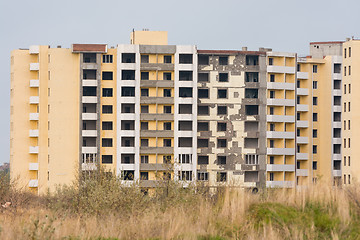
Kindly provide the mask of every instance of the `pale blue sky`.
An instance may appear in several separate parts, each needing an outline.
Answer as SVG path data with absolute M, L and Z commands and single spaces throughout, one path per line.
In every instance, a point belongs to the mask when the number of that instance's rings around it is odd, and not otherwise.
M 169 35 L 169 44 L 195 44 L 200 49 L 239 49 L 243 46 L 247 46 L 251 50 L 256 50 L 260 47 L 268 47 L 276 51 L 296 52 L 303 55 L 308 53 L 308 42 L 315 41 L 343 40 L 348 37 L 360 38 L 360 16 L 359 12 L 360 4 L 358 0 L 247 0 L 225 0 L 221 1 L 205 0 L 146 0 L 142 1 L 100 0 L 63 0 L 59 1 L 47 0 L 0 0 L 0 75 L 2 84 L 0 90 L 0 107 L 3 116 L 0 120 L 0 163 L 9 161 L 9 157 L 10 81 L 10 50 L 20 48 L 27 48 L 31 45 L 45 45 L 69 47 L 73 43 L 107 43 L 111 46 L 121 43 L 129 43 L 129 35 L 132 29 L 140 30 L 146 28 L 153 30 L 167 30 Z

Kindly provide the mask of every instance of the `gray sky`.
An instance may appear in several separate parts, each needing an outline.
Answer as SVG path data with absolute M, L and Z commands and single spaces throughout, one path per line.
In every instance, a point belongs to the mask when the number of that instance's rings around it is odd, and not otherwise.
M 308 53 L 308 43 L 312 41 L 319 41 L 342 40 L 350 36 L 360 37 L 360 16 L 359 12 L 360 4 L 358 0 L 224 0 L 220 1 L 208 0 L 143 0 L 139 1 L 105 0 L 63 0 L 59 1 L 49 0 L 0 0 L 0 73 L 2 84 L 0 91 L 0 108 L 3 112 L 3 118 L 0 118 L 0 164 L 9 161 L 10 91 L 10 51 L 19 48 L 27 48 L 31 45 L 45 45 L 69 47 L 73 43 L 106 43 L 113 47 L 120 43 L 129 43 L 129 36 L 132 29 L 139 30 L 143 28 L 168 31 L 169 44 L 195 44 L 200 49 L 239 49 L 243 46 L 247 46 L 251 50 L 256 50 L 260 47 L 269 47 L 275 51 L 294 52 L 304 55 Z

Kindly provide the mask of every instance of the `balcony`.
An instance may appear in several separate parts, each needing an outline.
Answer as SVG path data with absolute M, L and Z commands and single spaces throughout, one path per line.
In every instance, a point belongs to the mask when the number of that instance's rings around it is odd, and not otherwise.
M 168 63 L 141 63 L 140 66 L 140 70 L 143 71 L 173 71 L 174 69 L 174 64 Z
M 162 121 L 160 120 L 169 121 L 173 121 L 174 117 L 174 115 L 172 114 L 155 114 L 147 113 L 143 113 L 141 114 L 140 115 L 140 120 L 149 121 L 153 121 L 157 120 Z
M 147 164 L 141 163 L 140 166 L 140 170 L 143 171 L 166 171 L 170 169 L 171 165 L 172 164 Z
M 29 170 L 32 171 L 38 171 L 39 169 L 39 164 L 37 163 L 29 163 Z
M 140 154 L 146 153 L 149 154 L 173 154 L 174 152 L 174 148 L 172 147 L 140 147 Z
M 82 137 L 97 137 L 98 133 L 97 135 L 97 130 L 82 130 Z
M 266 171 L 270 171 L 274 172 L 279 171 L 295 171 L 295 165 L 287 164 L 267 164 L 266 169 Z
M 342 95 L 342 91 L 339 89 L 334 89 L 332 92 L 334 96 L 341 96 Z
M 331 108 L 333 108 L 333 112 L 341 112 L 342 111 L 342 107 L 340 106 L 336 106 L 336 105 Z
M 336 177 L 341 177 L 342 175 L 342 171 L 340 170 L 333 170 L 332 173 L 333 171 L 333 176 Z
M 31 96 L 29 99 L 29 103 L 32 104 L 39 104 L 39 96 Z
M 81 166 L 82 170 L 85 171 L 90 171 L 97 170 L 97 164 L 95 163 L 82 163 Z
M 82 113 L 82 120 L 97 120 L 98 118 L 98 114 L 96 113 Z
M 308 153 L 296 153 L 296 159 L 299 160 L 308 160 L 309 159 L 308 154 Z
M 38 187 L 38 180 L 37 179 L 33 179 L 29 181 L 29 186 L 30 188 L 34 188 Z
M 281 66 L 267 66 L 267 72 L 270 73 L 282 73 L 295 74 L 295 67 Z
M 297 79 L 308 79 L 308 72 L 297 72 Z
M 333 160 L 336 160 L 341 161 L 342 157 L 342 155 L 340 154 L 333 154 Z
M 293 139 L 295 136 L 295 132 L 287 132 L 271 131 L 267 131 L 267 135 L 266 133 L 267 138 L 284 139 Z
M 306 88 L 297 88 L 297 95 L 301 95 L 305 96 L 309 95 L 309 90 Z
M 35 130 L 29 130 L 29 137 L 39 137 L 39 130 L 37 129 Z
M 333 138 L 332 141 L 333 144 L 342 144 L 342 139 L 340 138 Z
M 308 176 L 308 169 L 296 169 L 296 176 Z
M 96 103 L 98 102 L 98 98 L 95 96 L 82 96 L 82 103 Z
M 297 121 L 296 124 L 297 124 L 296 127 L 299 128 L 308 128 L 309 124 L 308 121 Z
M 295 185 L 294 181 L 266 181 L 266 187 L 275 188 L 293 188 Z
M 141 80 L 140 83 L 140 87 L 158 87 L 173 88 L 174 86 L 174 81 L 170 80 Z
M 295 148 L 267 148 L 267 154 L 270 155 L 295 155 Z
M 295 90 L 295 84 L 293 83 L 277 82 L 267 82 L 267 87 L 268 89 L 285 90 Z
M 34 87 L 35 88 L 39 87 L 39 80 L 37 79 L 32 79 L 34 80 L 30 80 L 30 87 Z
M 82 82 L 82 86 L 98 86 L 98 80 L 83 80 Z
M 342 128 L 342 123 L 340 122 L 333 122 L 332 125 L 333 128 Z
M 82 147 L 82 153 L 97 153 L 97 147 Z
M 29 153 L 32 154 L 38 154 L 39 152 L 39 147 L 37 146 L 30 146 L 29 149 Z
M 295 122 L 295 116 L 289 115 L 267 115 L 267 121 L 270 122 Z
M 295 106 L 295 99 L 267 99 L 267 105 L 274 106 Z
M 300 112 L 307 112 L 309 109 L 308 105 L 304 104 L 297 104 L 297 111 Z
M 40 48 L 40 46 L 38 45 L 33 45 L 29 47 L 29 54 L 39 54 Z
M 297 137 L 296 140 L 297 140 L 297 144 L 308 144 L 309 142 L 308 137 Z
M 174 135 L 174 131 L 170 130 L 141 130 L 140 132 L 140 136 L 143 137 L 168 137 L 172 138 Z
M 174 104 L 174 98 L 172 97 L 140 97 L 140 103 L 143 104 Z
M 39 71 L 39 63 L 30 63 L 30 71 Z
M 30 121 L 38 121 L 39 119 L 39 113 L 30 113 L 29 116 Z
M 121 153 L 128 154 L 132 154 L 136 152 L 136 151 L 135 147 L 126 147 L 122 146 L 121 149 Z

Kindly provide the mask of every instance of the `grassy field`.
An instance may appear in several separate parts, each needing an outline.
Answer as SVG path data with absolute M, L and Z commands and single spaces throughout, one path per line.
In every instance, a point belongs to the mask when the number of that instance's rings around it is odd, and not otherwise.
M 245 190 L 223 187 L 210 195 L 206 186 L 184 188 L 174 182 L 165 182 L 163 187 L 145 196 L 138 187 L 123 187 L 117 179 L 100 173 L 93 177 L 83 179 L 66 188 L 59 189 L 56 193 L 38 197 L 15 188 L 13 184 L 9 184 L 5 176 L 0 179 L 0 200 L 2 204 L 8 201 L 13 204 L 6 208 L 0 207 L 0 239 L 205 239 L 343 239 L 360 239 L 360 194 L 356 186 L 347 189 L 335 188 L 325 184 L 299 191 L 276 189 L 264 189 L 255 194 Z

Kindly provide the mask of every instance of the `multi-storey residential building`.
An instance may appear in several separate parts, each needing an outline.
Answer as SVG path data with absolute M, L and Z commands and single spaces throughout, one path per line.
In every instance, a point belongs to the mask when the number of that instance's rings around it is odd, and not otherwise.
M 73 44 L 71 48 L 51 48 L 47 46 L 33 46 L 28 49 L 13 50 L 11 57 L 11 176 L 19 179 L 19 184 L 39 193 L 55 189 L 56 185 L 68 184 L 75 180 L 79 171 L 93 171 L 100 165 L 122 177 L 124 183 L 139 181 L 142 188 L 156 187 L 159 179 L 176 179 L 186 184 L 196 180 L 204 182 L 213 187 L 228 185 L 250 188 L 273 187 L 302 187 L 322 179 L 339 184 L 349 184 L 358 170 L 354 161 L 356 152 L 350 148 L 350 140 L 356 145 L 356 124 L 357 116 L 354 108 L 358 102 L 350 97 L 358 87 L 352 78 L 356 78 L 356 55 L 359 45 L 357 39 L 344 42 L 315 42 L 310 44 L 310 56 L 303 58 L 294 53 L 274 52 L 270 49 L 261 48 L 257 51 L 248 51 L 246 47 L 239 51 L 215 50 L 197 50 L 196 46 L 167 45 L 167 32 L 133 31 L 131 35 L 131 44 L 119 44 L 116 48 L 101 44 Z M 342 70 L 345 78 L 342 83 Z

